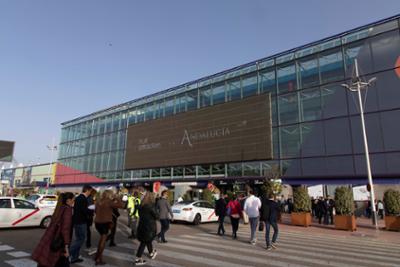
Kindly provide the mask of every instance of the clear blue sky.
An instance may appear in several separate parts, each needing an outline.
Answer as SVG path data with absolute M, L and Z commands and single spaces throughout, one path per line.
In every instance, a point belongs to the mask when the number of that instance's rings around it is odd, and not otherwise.
M 21 162 L 49 162 L 50 154 L 46 147 L 54 137 L 59 141 L 61 122 L 183 83 L 319 39 L 399 13 L 400 0 L 374 1 L 370 0 L 302 1 L 224 0 L 180 1 L 126 1 L 77 0 L 63 1 L 1 0 L 0 5 L 0 103 L 1 111 L 0 140 L 16 140 L 15 158 Z

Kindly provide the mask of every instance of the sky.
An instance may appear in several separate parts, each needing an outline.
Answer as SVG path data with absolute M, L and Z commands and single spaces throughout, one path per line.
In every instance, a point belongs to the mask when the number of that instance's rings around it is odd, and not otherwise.
M 165 89 L 317 40 L 400 13 L 400 0 L 339 0 L 333 1 L 311 0 L 294 1 L 284 0 L 277 1 L 249 0 L 204 0 L 200 1 L 180 0 L 113 1 L 95 0 L 73 0 L 65 1 L 47 0 L 0 0 L 0 140 L 15 141 L 14 157 L 19 162 L 26 164 L 50 162 L 50 152 L 46 146 L 60 139 L 61 123 L 93 112 Z

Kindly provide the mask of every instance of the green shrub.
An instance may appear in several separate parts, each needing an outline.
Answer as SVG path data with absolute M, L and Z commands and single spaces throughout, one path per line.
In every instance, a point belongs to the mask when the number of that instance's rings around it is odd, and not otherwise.
M 383 198 L 385 209 L 385 213 L 388 215 L 395 215 L 395 216 L 400 214 L 400 191 L 389 189 L 384 194 L 384 200 Z
M 352 188 L 343 186 L 341 187 L 336 188 L 335 193 L 335 206 L 336 214 L 339 215 L 354 215 L 354 204 L 353 193 Z
M 294 212 L 310 212 L 311 210 L 311 200 L 309 194 L 308 196 L 308 191 L 306 188 L 302 187 L 297 187 L 299 188 L 295 188 L 293 194 L 293 208 Z

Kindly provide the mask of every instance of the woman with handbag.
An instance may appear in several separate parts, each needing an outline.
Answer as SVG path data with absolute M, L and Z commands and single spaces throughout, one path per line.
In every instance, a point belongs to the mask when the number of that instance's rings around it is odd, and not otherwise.
M 32 259 L 38 263 L 38 267 L 69 267 L 69 245 L 71 240 L 72 230 L 72 208 L 74 204 L 74 194 L 70 192 L 60 194 L 50 225 L 49 225 L 39 243 L 32 254 Z
M 232 237 L 233 239 L 237 239 L 237 233 L 239 225 L 239 221 L 242 215 L 242 208 L 236 196 L 237 195 L 233 195 L 230 201 L 228 202 L 227 207 L 227 215 L 230 216 L 231 223 L 232 227 Z
M 102 258 L 103 253 L 109 231 L 113 228 L 113 209 L 123 208 L 124 205 L 121 199 L 114 197 L 113 191 L 109 190 L 105 190 L 102 194 L 100 200 L 96 202 L 95 207 L 95 227 L 100 235 L 98 246 L 95 259 L 95 265 L 104 265 L 105 263 Z

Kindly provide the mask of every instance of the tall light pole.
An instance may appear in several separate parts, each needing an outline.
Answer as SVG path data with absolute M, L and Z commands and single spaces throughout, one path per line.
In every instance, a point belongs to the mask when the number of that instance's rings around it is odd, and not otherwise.
M 360 109 L 360 115 L 362 127 L 363 136 L 365 152 L 366 163 L 367 169 L 368 181 L 370 188 L 370 197 L 372 213 L 372 221 L 374 225 L 377 230 L 379 229 L 375 204 L 375 196 L 370 163 L 369 153 L 364 116 L 364 110 L 361 93 L 361 89 L 368 88 L 376 79 L 375 77 L 370 79 L 368 82 L 363 82 L 359 76 L 358 63 L 356 58 L 354 62 L 355 66 L 355 77 L 353 77 L 352 85 L 342 84 L 342 86 L 348 89 L 353 92 L 357 92 L 359 105 Z
M 57 149 L 57 145 L 55 145 L 55 140 L 53 137 L 52 145 L 47 145 L 48 150 L 50 150 L 51 154 L 49 167 L 48 172 L 49 178 L 48 176 L 46 187 L 46 194 L 48 194 L 48 192 L 50 181 L 52 174 L 51 175 L 52 170 L 53 160 L 54 151 L 58 150 Z

